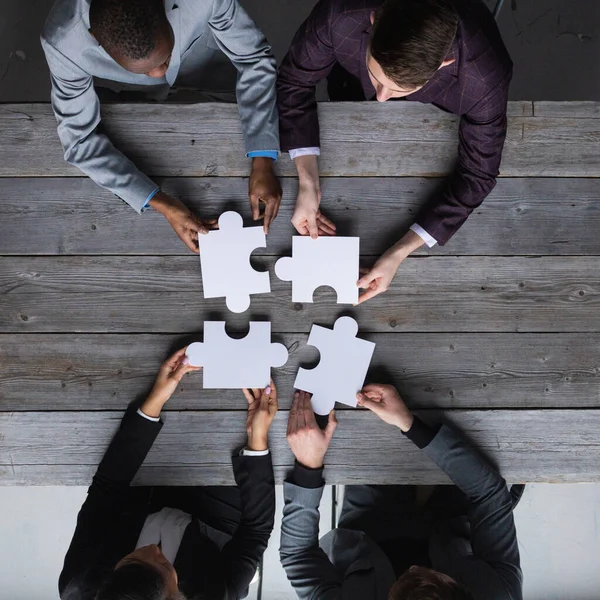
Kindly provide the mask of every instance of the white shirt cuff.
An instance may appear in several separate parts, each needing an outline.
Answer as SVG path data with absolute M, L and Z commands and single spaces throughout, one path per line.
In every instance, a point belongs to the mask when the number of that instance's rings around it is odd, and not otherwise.
M 299 156 L 314 155 L 320 155 L 320 147 L 307 147 L 303 148 L 293 149 L 289 151 L 289 155 L 292 160 Z
M 268 449 L 261 451 L 255 451 L 245 448 L 240 451 L 240 456 L 265 456 L 269 454 L 269 449 Z
M 137 412 L 137 414 L 150 421 L 155 422 L 160 422 L 160 417 L 152 417 L 147 415 L 140 410 L 142 409 L 138 409 Z
M 426 245 L 430 248 L 437 244 L 437 240 L 436 240 L 418 224 L 414 223 L 410 228 L 416 234 L 424 241 Z

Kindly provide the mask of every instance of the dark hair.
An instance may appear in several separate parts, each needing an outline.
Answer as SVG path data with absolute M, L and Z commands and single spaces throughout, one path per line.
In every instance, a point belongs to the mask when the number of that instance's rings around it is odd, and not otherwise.
M 436 572 L 429 569 L 421 568 L 412 568 L 401 576 L 392 587 L 389 594 L 389 600 L 474 600 L 472 594 L 462 585 L 456 582 L 448 582 L 441 579 Z
M 169 600 L 165 580 L 157 569 L 140 563 L 129 563 L 113 571 L 97 593 L 95 600 Z
M 457 30 L 458 16 L 452 0 L 386 0 L 378 12 L 374 24 L 370 44 L 370 54 L 380 66 L 387 77 L 403 88 L 410 89 L 424 85 L 433 76 L 444 60 L 450 49 Z
M 90 28 L 99 44 L 110 54 L 119 54 L 130 59 L 142 59 L 148 56 L 154 49 L 159 36 L 169 30 L 163 0 L 92 0 L 90 6 Z

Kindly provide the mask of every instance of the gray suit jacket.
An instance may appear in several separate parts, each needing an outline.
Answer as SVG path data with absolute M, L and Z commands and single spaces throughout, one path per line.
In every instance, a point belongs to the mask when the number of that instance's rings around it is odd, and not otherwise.
M 159 80 L 127 71 L 110 58 L 89 33 L 89 0 L 57 0 L 47 20 L 41 39 L 51 73 L 52 86 L 51 101 L 58 123 L 58 132 L 64 151 L 66 161 L 78 167 L 98 184 L 114 193 L 140 212 L 148 197 L 158 186 L 137 169 L 134 164 L 115 148 L 107 137 L 97 131 L 100 120 L 100 103 L 94 88 L 94 80 L 110 81 L 114 90 L 148 90 L 156 98 L 165 98 L 170 87 L 202 77 L 202 72 L 218 53 L 224 53 L 237 69 L 237 97 L 247 152 L 266 150 L 279 151 L 279 141 L 275 86 L 276 64 L 267 41 L 236 0 L 166 0 L 165 6 L 175 39 L 174 51 L 165 77 Z
M 430 537 L 430 556 L 433 568 L 450 576 L 470 589 L 476 600 L 522 600 L 522 576 L 510 494 L 503 478 L 451 428 L 444 425 L 424 451 L 470 499 L 471 506 L 468 518 L 470 529 L 468 539 L 441 525 Z M 318 510 L 323 488 L 307 489 L 286 481 L 284 488 L 285 503 L 281 537 L 280 557 L 288 577 L 301 600 L 387 600 L 390 587 L 395 580 L 392 565 L 379 547 L 363 533 L 337 528 L 318 541 L 319 515 Z

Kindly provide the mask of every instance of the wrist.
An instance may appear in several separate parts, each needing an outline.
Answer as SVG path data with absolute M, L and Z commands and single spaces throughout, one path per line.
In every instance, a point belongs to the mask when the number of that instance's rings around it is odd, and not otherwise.
M 310 187 L 319 187 L 319 176 L 317 156 L 315 155 L 298 156 L 294 161 L 298 174 L 299 184 Z
M 142 412 L 147 416 L 156 418 L 159 417 L 162 410 L 168 399 L 159 398 L 151 395 L 144 401 L 140 407 L 141 412 Z
M 409 412 L 408 415 L 402 416 L 398 421 L 397 425 L 401 431 L 405 433 L 410 430 L 414 422 L 414 418 L 413 414 Z
M 409 230 L 393 247 L 394 252 L 399 256 L 405 258 L 413 252 L 425 244 L 424 240 L 417 234 L 413 231 Z
M 296 457 L 297 462 L 302 466 L 309 469 L 322 469 L 324 465 L 324 458 L 319 459 L 317 458 L 305 458 L 301 459 Z
M 272 170 L 274 162 L 273 158 L 267 157 L 252 157 L 252 170 Z
M 267 436 L 260 436 L 256 437 L 248 436 L 248 439 L 247 443 L 246 448 L 251 451 L 264 451 L 268 449 L 268 441 Z

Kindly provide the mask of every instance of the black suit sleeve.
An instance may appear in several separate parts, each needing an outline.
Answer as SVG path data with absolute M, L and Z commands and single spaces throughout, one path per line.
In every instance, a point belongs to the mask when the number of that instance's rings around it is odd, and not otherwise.
M 275 505 L 275 489 L 271 454 L 263 456 L 235 456 L 232 461 L 235 479 L 241 495 L 241 518 L 240 523 L 232 538 L 222 550 L 228 598 L 243 598 L 247 594 L 247 590 L 265 550 L 274 525 Z
M 135 509 L 130 487 L 131 482 L 139 469 L 162 427 L 162 423 L 151 422 L 133 411 L 127 411 L 118 430 L 100 464 L 89 489 L 87 498 L 80 510 L 74 535 L 66 555 L 62 572 L 59 579 L 59 592 L 61 597 L 69 598 L 74 587 L 80 592 L 73 597 L 82 598 L 94 598 L 97 587 L 106 572 L 113 569 L 115 565 L 135 544 L 133 537 L 139 533 L 139 527 L 135 527 L 136 520 L 143 519 L 144 515 Z

